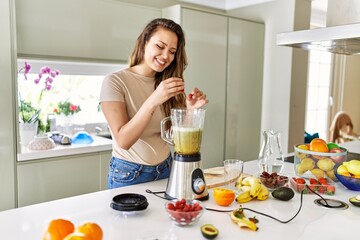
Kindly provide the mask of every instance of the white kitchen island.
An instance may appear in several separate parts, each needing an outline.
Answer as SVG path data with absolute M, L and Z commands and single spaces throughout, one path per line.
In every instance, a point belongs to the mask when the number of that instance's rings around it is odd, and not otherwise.
M 337 240 L 357 237 L 360 220 L 360 208 L 350 204 L 348 198 L 360 194 L 360 192 L 347 190 L 340 183 L 336 183 L 336 192 L 334 196 L 322 195 L 328 198 L 341 200 L 349 204 L 349 208 L 345 210 L 329 209 L 315 205 L 313 200 L 319 198 L 315 195 L 304 195 L 303 202 L 303 208 L 297 217 L 289 223 L 285 224 L 248 211 L 244 211 L 248 217 L 256 216 L 259 220 L 259 230 L 255 232 L 247 229 L 241 229 L 230 220 L 229 213 L 217 212 L 206 210 L 198 222 L 191 226 L 181 227 L 174 224 L 165 213 L 165 200 L 145 192 L 146 188 L 155 191 L 165 191 L 167 180 L 161 180 L 156 182 L 97 192 L 29 206 L 21 208 L 0 212 L 1 239 L 35 239 L 40 239 L 48 223 L 54 218 L 64 218 L 70 220 L 76 225 L 89 221 L 98 223 L 102 227 L 105 240 L 126 239 L 132 240 L 149 233 L 171 234 L 178 239 L 184 240 L 203 239 L 200 230 L 201 225 L 211 223 L 219 229 L 220 235 L 215 239 L 275 239 L 279 240 L 298 239 L 318 239 Z M 288 202 L 278 201 L 271 196 L 265 201 L 252 200 L 242 206 L 266 213 L 283 220 L 289 220 L 297 211 L 300 204 L 300 194 L 296 193 L 294 198 Z M 136 213 L 126 214 L 113 210 L 110 206 L 111 201 L 114 196 L 122 193 L 136 193 L 144 195 L 148 199 L 149 205 L 147 209 Z M 230 207 L 219 207 L 214 203 L 211 188 L 209 191 L 210 199 L 203 202 L 205 206 L 218 209 L 234 209 L 239 206 L 234 202 Z M 254 174 L 258 172 L 256 161 L 245 162 L 244 172 Z M 293 164 L 285 163 L 284 173 L 293 174 Z M 72 176 L 63 176 L 68 178 Z

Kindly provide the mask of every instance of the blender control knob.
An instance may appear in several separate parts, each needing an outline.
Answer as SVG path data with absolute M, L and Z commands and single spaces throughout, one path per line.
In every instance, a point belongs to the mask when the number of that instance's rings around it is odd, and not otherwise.
M 203 179 L 199 178 L 195 179 L 195 180 L 193 184 L 193 189 L 195 192 L 195 193 L 199 194 L 203 192 L 205 188 L 205 183 Z

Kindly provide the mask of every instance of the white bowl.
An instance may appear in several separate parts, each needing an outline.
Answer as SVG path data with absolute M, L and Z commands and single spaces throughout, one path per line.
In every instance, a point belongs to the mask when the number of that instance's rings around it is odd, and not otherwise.
M 48 150 L 54 148 L 56 145 L 54 141 L 46 135 L 45 134 L 43 135 L 39 135 L 37 136 L 29 143 L 28 148 L 31 150 Z

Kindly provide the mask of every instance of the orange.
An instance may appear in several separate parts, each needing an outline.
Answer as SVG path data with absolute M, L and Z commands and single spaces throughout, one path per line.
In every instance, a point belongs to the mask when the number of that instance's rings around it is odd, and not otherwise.
M 50 222 L 46 231 L 42 239 L 45 240 L 62 240 L 68 235 L 74 231 L 74 227 L 75 228 L 73 223 L 67 220 L 63 219 L 55 219 Z
M 73 232 L 75 233 L 73 233 L 69 235 L 65 238 L 62 240 L 90 240 L 92 239 L 88 237 L 81 233 Z
M 217 204 L 221 206 L 228 206 L 234 201 L 235 197 L 235 192 L 232 190 L 224 188 L 214 188 L 213 191 L 214 199 Z
M 322 142 L 326 144 L 326 141 L 320 138 L 315 138 L 310 142 L 310 146 L 312 143 L 318 142 Z
M 90 222 L 89 222 L 77 227 L 76 232 L 84 234 L 87 238 L 84 239 L 95 240 L 102 240 L 103 236 L 103 232 L 101 228 L 98 224 Z M 81 239 L 80 237 L 79 239 Z
M 326 142 L 318 141 L 314 141 L 316 142 L 311 141 L 310 146 L 310 151 L 323 152 L 329 152 L 328 146 L 327 146 Z

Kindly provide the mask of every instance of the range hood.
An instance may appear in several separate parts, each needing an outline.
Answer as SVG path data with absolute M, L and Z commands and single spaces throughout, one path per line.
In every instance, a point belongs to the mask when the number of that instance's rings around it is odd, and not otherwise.
M 351 55 L 360 54 L 360 23 L 353 23 L 344 25 L 313 29 L 290 32 L 281 33 L 277 34 L 277 45 L 282 46 L 287 46 L 305 49 L 306 50 L 321 50 L 339 54 Z

